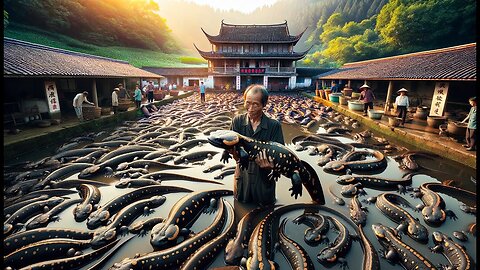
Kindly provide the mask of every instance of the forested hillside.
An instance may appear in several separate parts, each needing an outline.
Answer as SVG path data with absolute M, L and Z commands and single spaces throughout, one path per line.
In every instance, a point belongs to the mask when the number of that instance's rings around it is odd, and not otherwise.
M 358 61 L 476 42 L 476 1 L 472 0 L 278 0 L 275 4 L 258 9 L 249 14 L 233 11 L 216 10 L 207 5 L 199 5 L 183 0 L 13 0 L 6 0 L 4 6 L 4 23 L 28 24 L 49 32 L 63 34 L 83 42 L 103 46 L 116 46 L 131 47 L 167 53 L 184 52 L 199 57 L 192 43 L 198 44 L 200 49 L 209 50 L 210 45 L 201 28 L 213 35 L 217 35 L 222 19 L 227 23 L 244 24 L 265 24 L 280 23 L 287 20 L 291 35 L 297 35 L 307 27 L 307 30 L 295 47 L 295 51 L 303 51 L 313 46 L 304 60 L 297 62 L 301 66 L 337 67 L 346 62 Z
M 164 19 L 157 14 L 159 7 L 156 2 L 149 0 L 58 0 L 5 0 L 4 5 L 4 22 L 5 20 L 5 10 L 8 14 L 8 22 L 29 25 L 54 33 L 64 34 L 84 42 L 102 46 L 120 46 L 156 50 L 167 53 L 172 53 L 180 51 L 171 35 L 171 32 Z

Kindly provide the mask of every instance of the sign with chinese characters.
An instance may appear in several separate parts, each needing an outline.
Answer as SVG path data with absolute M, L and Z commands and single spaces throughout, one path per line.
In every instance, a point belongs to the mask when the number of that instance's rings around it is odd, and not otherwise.
M 49 112 L 51 113 L 60 111 L 60 106 L 57 92 L 56 85 L 54 81 L 45 81 L 45 87 L 48 104 L 49 108 Z
M 240 90 L 241 86 L 241 80 L 240 76 L 236 76 L 236 90 Z
M 445 107 L 447 96 L 449 83 L 447 82 L 438 82 L 435 84 L 435 88 L 430 111 L 429 116 L 442 116 Z
M 265 68 L 240 68 L 240 73 L 243 74 L 264 74 L 265 72 Z

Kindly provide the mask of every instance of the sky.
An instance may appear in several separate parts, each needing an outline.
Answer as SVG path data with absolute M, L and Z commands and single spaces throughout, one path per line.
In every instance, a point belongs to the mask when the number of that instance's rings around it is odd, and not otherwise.
M 242 1 L 236 0 L 187 0 L 187 2 L 194 2 L 201 5 L 208 5 L 216 9 L 225 10 L 229 10 L 231 9 L 245 13 L 251 13 L 256 9 L 263 6 L 270 5 L 274 4 L 278 0 L 240 0 Z

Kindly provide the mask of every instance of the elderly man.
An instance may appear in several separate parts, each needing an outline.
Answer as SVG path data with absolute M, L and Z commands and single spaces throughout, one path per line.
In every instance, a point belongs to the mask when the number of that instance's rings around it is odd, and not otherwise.
M 88 92 L 86 91 L 83 92 L 78 94 L 74 97 L 73 102 L 73 106 L 75 110 L 77 116 L 80 121 L 83 121 L 83 115 L 82 108 L 83 102 L 87 103 L 91 105 L 93 105 L 95 104 L 87 100 L 87 98 Z
M 263 108 L 266 106 L 268 99 L 268 93 L 264 86 L 256 84 L 248 87 L 244 94 L 244 106 L 246 110 L 246 114 L 237 115 L 232 119 L 231 130 L 235 131 L 242 135 L 247 136 L 260 141 L 273 141 L 284 145 L 284 141 L 281 124 L 276 120 L 268 118 L 263 112 Z M 273 204 L 276 200 L 275 193 L 276 182 L 269 182 L 267 177 L 274 165 L 271 158 L 267 157 L 266 153 L 262 152 L 254 161 L 249 161 L 248 170 L 241 170 L 238 163 L 236 169 L 234 177 L 235 181 L 234 186 L 234 196 L 236 200 L 246 203 L 253 203 L 264 206 Z M 233 152 L 235 160 L 239 159 Z

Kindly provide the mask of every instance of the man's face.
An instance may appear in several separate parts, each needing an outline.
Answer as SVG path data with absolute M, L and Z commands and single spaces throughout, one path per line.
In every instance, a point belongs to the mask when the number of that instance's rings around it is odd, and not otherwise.
M 253 91 L 249 91 L 246 96 L 245 103 L 244 101 L 244 106 L 247 111 L 249 118 L 259 118 L 262 113 L 263 108 L 261 100 L 262 96 L 261 92 L 253 93 Z

